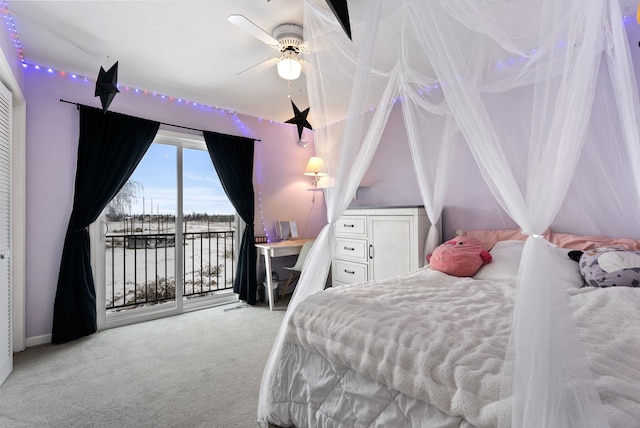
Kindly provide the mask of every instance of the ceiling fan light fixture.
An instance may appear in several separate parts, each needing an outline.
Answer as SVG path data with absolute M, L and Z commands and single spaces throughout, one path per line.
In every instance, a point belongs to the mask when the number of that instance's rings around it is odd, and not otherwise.
M 296 56 L 295 52 L 290 50 L 286 50 L 283 54 L 282 58 L 278 61 L 277 67 L 278 75 L 282 78 L 288 80 L 294 80 L 300 77 L 301 71 L 301 65 L 299 61 Z

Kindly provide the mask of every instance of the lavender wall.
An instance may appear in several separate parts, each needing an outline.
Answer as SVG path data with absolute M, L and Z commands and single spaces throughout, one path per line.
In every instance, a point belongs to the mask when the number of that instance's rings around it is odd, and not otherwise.
M 408 145 L 402 117 L 401 105 L 396 103 L 378 149 L 361 183 L 366 187 L 358 192 L 358 199 L 352 202 L 351 207 L 410 205 L 418 205 L 422 203 Z M 442 219 L 443 238 L 447 239 L 453 236 L 455 229 L 484 229 L 517 228 L 517 224 L 504 212 L 490 192 L 466 144 L 461 144 L 458 150 L 454 172 L 450 179 Z M 571 189 L 585 188 L 589 191 L 577 192 L 578 200 L 567 198 L 551 228 L 559 232 L 636 238 L 640 237 L 640 232 L 628 222 L 624 225 L 620 214 L 612 207 L 599 201 L 607 199 L 607 191 L 595 175 L 575 179 Z M 640 76 L 640 53 L 638 47 L 640 28 L 634 16 L 625 19 L 627 35 L 637 81 Z M 585 212 L 576 212 L 570 204 L 578 204 L 587 196 L 595 201 Z M 603 165 L 614 165 L 618 163 L 615 158 L 607 158 L 607 153 L 600 153 Z M 603 222 L 596 219 L 608 219 Z M 597 197 L 602 193 L 602 198 Z
M 78 132 L 78 114 L 74 105 L 59 102 L 63 99 L 89 105 L 99 106 L 99 100 L 93 96 L 94 83 L 75 80 L 70 77 L 29 69 L 25 73 L 27 108 L 27 215 L 26 336 L 30 338 L 49 334 L 51 330 L 53 303 L 64 236 L 72 206 Z M 297 129 L 293 126 L 178 103 L 149 95 L 138 94 L 123 89 L 110 106 L 110 110 L 183 126 L 257 138 L 255 157 L 256 234 L 274 236 L 274 220 L 297 220 L 300 236 L 315 237 L 326 221 L 324 200 L 321 193 L 308 191 L 311 178 L 301 175 L 308 159 L 314 153 L 313 136 L 305 130 L 305 138 L 311 142 L 307 148 L 297 146 Z M 421 205 L 421 199 L 413 168 L 401 111 L 398 106 L 393 111 L 377 152 L 363 180 L 363 187 L 351 207 Z M 444 237 L 450 236 L 456 227 L 506 227 L 513 224 L 495 203 L 467 149 L 462 147 L 460 154 L 460 174 L 454 175 L 443 221 Z
M 60 102 L 61 99 L 99 107 L 99 100 L 93 96 L 94 84 L 29 68 L 25 73 L 25 94 L 27 101 L 27 155 L 26 284 L 26 337 L 30 338 L 51 334 L 53 304 L 64 237 L 72 206 L 78 139 L 78 111 L 74 105 Z M 256 235 L 267 235 L 274 236 L 274 220 L 297 220 L 301 236 L 314 237 L 326 222 L 324 200 L 320 194 L 312 205 L 312 192 L 307 191 L 311 180 L 302 174 L 308 159 L 314 152 L 313 135 L 304 135 L 311 142 L 307 148 L 297 146 L 297 130 L 294 126 L 182 104 L 149 95 L 138 94 L 123 89 L 110 106 L 110 110 L 172 124 L 261 139 L 255 148 Z
M 27 99 L 27 262 L 26 296 L 27 338 L 50 334 L 53 302 L 63 240 L 71 208 L 77 144 L 78 115 L 74 106 L 58 102 L 60 98 L 91 105 L 99 105 L 93 94 L 93 85 L 80 83 L 68 78 L 27 69 L 25 76 L 25 95 Z M 313 205 L 313 192 L 307 191 L 310 181 L 302 173 L 308 159 L 314 152 L 311 135 L 307 136 L 311 143 L 306 149 L 298 147 L 296 127 L 185 106 L 144 95 L 124 91 L 114 99 L 111 109 L 119 112 L 185 126 L 259 138 L 261 142 L 256 143 L 256 233 L 262 234 L 263 217 L 266 231 L 273 237 L 273 221 L 278 220 L 297 220 L 300 234 L 306 237 L 315 236 L 326 221 L 324 200 L 319 192 Z M 351 206 L 377 206 L 420 205 L 421 199 L 413 169 L 400 109 L 395 107 L 377 152 L 363 180 L 365 186 Z M 468 148 L 460 146 L 455 169 L 449 188 L 442 223 L 444 239 L 450 237 L 455 228 L 508 228 L 516 226 L 496 203 L 484 182 Z M 640 68 L 637 41 L 640 37 L 640 26 L 630 25 L 628 29 L 635 69 Z M 581 225 L 575 225 L 578 233 Z
M 362 207 L 423 205 L 414 169 L 402 115 L 401 105 L 397 104 L 394 108 L 370 166 L 362 181 L 363 188 L 358 191 L 358 196 L 349 207 Z M 468 148 L 462 144 L 458 150 L 455 173 L 451 176 L 442 221 L 443 238 L 452 238 L 455 228 L 509 228 L 517 226 L 499 206 L 486 185 Z
M 362 180 L 362 187 L 358 192 L 358 198 L 351 203 L 350 207 L 360 207 L 418 205 L 422 204 L 419 190 L 415 175 L 400 106 L 396 104 L 390 116 L 389 121 L 381 137 L 381 141 L 369 167 Z

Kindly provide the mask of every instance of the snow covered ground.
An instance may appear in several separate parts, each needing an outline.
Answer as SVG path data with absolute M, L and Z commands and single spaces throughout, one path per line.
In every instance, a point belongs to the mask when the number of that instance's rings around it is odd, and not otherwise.
M 176 271 L 175 224 L 158 221 L 148 221 L 133 225 L 129 222 L 113 222 L 108 224 L 108 232 L 106 236 L 106 309 L 134 303 L 142 305 L 149 301 L 175 298 Z M 187 221 L 184 236 L 184 292 L 185 296 L 232 288 L 235 271 L 233 238 L 235 231 L 233 223 L 215 223 L 206 221 Z

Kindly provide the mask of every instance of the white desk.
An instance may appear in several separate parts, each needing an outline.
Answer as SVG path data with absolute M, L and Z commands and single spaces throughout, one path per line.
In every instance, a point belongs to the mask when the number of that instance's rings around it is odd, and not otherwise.
M 299 254 L 304 243 L 311 239 L 300 239 L 296 240 L 289 240 L 265 243 L 259 243 L 255 245 L 259 253 L 263 255 L 265 260 L 265 274 L 267 285 L 270 312 L 273 308 L 272 281 L 271 274 L 272 270 L 271 263 L 271 258 L 276 257 L 295 255 Z

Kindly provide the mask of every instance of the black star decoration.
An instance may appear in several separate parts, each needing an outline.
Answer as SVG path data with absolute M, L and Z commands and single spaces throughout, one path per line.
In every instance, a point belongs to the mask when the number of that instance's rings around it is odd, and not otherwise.
M 106 114 L 108 108 L 115 96 L 119 91 L 117 88 L 117 77 L 118 61 L 106 72 L 103 67 L 100 67 L 99 75 L 96 81 L 95 96 L 100 96 L 103 112 Z
M 296 124 L 298 129 L 299 139 L 301 139 L 302 134 L 305 127 L 311 130 L 314 130 L 309 122 L 308 123 L 307 116 L 309 112 L 310 107 L 301 112 L 297 107 L 293 101 L 291 101 L 292 106 L 294 111 L 294 117 L 286 121 L 285 123 Z
M 347 4 L 347 0 L 337 1 L 339 0 L 325 0 L 330 7 L 333 13 L 340 23 L 343 29 L 351 41 L 352 39 L 350 24 Z

